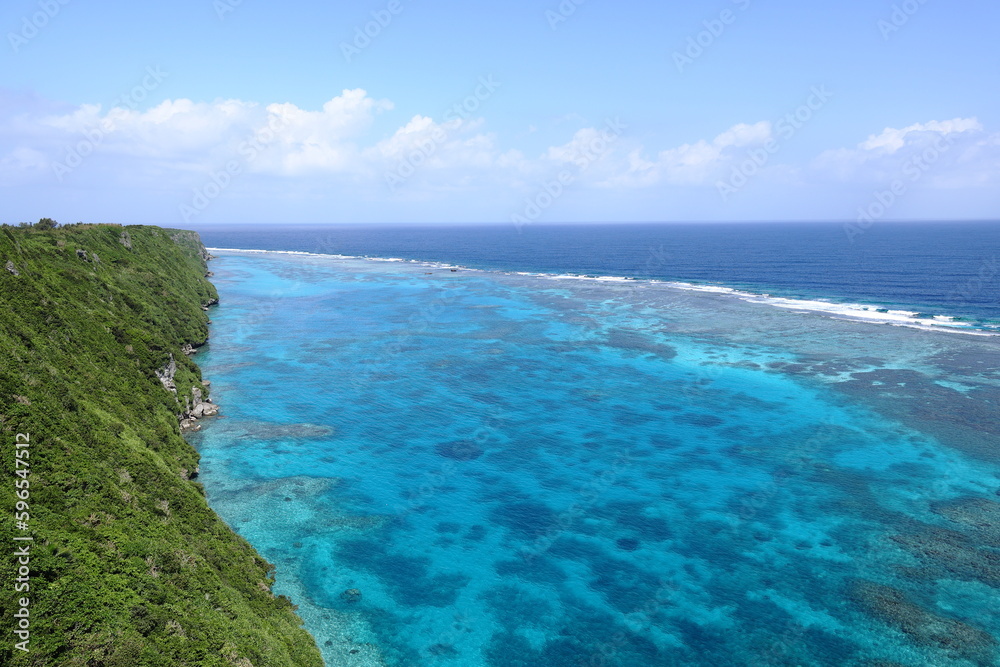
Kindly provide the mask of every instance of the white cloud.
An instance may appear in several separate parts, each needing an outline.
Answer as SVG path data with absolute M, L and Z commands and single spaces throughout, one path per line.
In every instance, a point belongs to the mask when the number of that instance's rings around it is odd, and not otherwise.
M 873 134 L 853 148 L 844 148 L 825 151 L 814 160 L 812 166 L 815 177 L 822 180 L 832 178 L 841 182 L 868 184 L 882 184 L 910 174 L 920 173 L 922 183 L 938 187 L 962 187 L 983 185 L 1000 181 L 1000 135 L 987 133 L 977 118 L 956 118 L 951 120 L 916 123 L 900 129 L 888 127 L 878 134 Z
M 772 136 L 771 124 L 765 120 L 752 125 L 742 124 L 736 125 L 716 137 L 712 144 L 721 148 L 731 147 L 742 147 L 762 144 Z
M 396 194 L 400 201 L 429 201 L 452 197 L 499 199 L 538 191 L 539 185 L 568 169 L 575 189 L 630 192 L 642 189 L 659 198 L 666 185 L 675 194 L 686 188 L 694 199 L 717 198 L 715 184 L 748 160 L 749 153 L 779 139 L 769 121 L 736 124 L 711 138 L 695 139 L 677 146 L 648 148 L 634 139 L 631 129 L 609 134 L 607 127 L 580 127 L 580 118 L 562 119 L 575 125 L 571 135 L 565 125 L 556 129 L 566 139 L 528 156 L 486 130 L 483 118 L 436 119 L 419 113 L 381 137 L 371 135 L 377 115 L 392 110 L 392 102 L 347 89 L 314 111 L 289 103 L 263 104 L 238 100 L 219 100 L 208 103 L 185 99 L 167 100 L 144 111 L 86 105 L 66 109 L 46 104 L 34 115 L 3 109 L 0 119 L 0 176 L 8 185 L 37 184 L 56 187 L 55 171 L 75 154 L 82 158 L 66 177 L 96 190 L 172 191 L 183 200 L 210 175 L 234 160 L 251 179 L 244 189 L 247 196 L 268 177 L 284 177 L 268 185 L 290 197 L 358 197 L 377 202 Z M 773 152 L 758 177 L 790 191 L 805 187 L 828 188 L 836 183 L 883 184 L 895 177 L 904 161 L 946 140 L 949 150 L 927 173 L 926 182 L 941 188 L 977 187 L 1000 184 L 1000 134 L 988 134 L 976 118 L 959 118 L 884 129 L 852 147 L 826 151 L 810 163 L 790 162 Z M 236 187 L 225 197 L 239 197 Z M 388 190 L 389 174 L 397 175 Z
M 46 115 L 34 120 L 14 119 L 9 122 L 21 125 L 21 137 L 31 145 L 4 146 L 8 155 L 27 148 L 43 152 L 52 165 L 89 160 L 92 154 L 127 156 L 182 171 L 193 169 L 210 170 L 229 160 L 241 158 L 241 147 L 254 140 L 267 147 L 255 153 L 262 158 L 252 165 L 253 170 L 292 175 L 312 171 L 337 171 L 351 168 L 358 152 L 353 142 L 362 137 L 372 124 L 375 115 L 392 108 L 391 102 L 370 98 L 363 89 L 344 91 L 317 111 L 304 110 L 291 103 L 263 105 L 233 99 L 200 104 L 187 99 L 167 100 L 145 111 L 130 110 L 120 107 L 104 111 L 98 105 L 82 105 L 68 113 Z
M 4 172 L 14 171 L 27 172 L 40 172 L 48 167 L 48 161 L 44 153 L 30 148 L 22 147 L 13 150 L 12 152 L 0 159 L 0 169 Z
M 641 148 L 631 149 L 620 163 L 617 173 L 607 179 L 605 185 L 620 187 L 646 187 L 662 183 L 673 185 L 683 185 L 694 186 L 712 184 L 736 163 L 746 158 L 746 149 L 762 145 L 774 136 L 770 122 L 764 121 L 753 124 L 738 123 L 710 140 L 701 140 L 660 151 L 653 160 L 643 157 Z
M 964 119 L 958 118 L 950 121 L 931 121 L 925 124 L 917 123 L 902 129 L 886 128 L 880 135 L 872 135 L 865 141 L 859 144 L 858 148 L 864 151 L 881 152 L 892 154 L 907 145 L 908 136 L 916 134 L 930 134 L 940 136 L 945 136 L 961 132 L 983 130 L 982 126 L 976 118 Z

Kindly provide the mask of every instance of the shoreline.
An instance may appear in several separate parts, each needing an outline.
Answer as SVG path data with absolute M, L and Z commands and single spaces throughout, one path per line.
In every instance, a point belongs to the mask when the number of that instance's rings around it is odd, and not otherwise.
M 209 247 L 207 251 L 243 254 L 269 254 L 389 263 L 403 263 L 428 268 L 531 277 L 553 280 L 570 280 L 630 284 L 648 287 L 665 287 L 671 289 L 734 297 L 748 303 L 755 303 L 788 310 L 816 314 L 840 320 L 904 327 L 922 331 L 941 332 L 991 338 L 1000 336 L 1000 325 L 977 326 L 953 316 L 928 313 L 918 310 L 905 310 L 901 308 L 851 302 L 838 303 L 820 298 L 800 298 L 777 296 L 767 292 L 757 292 L 716 284 L 655 279 L 583 274 L 535 272 L 527 271 L 506 271 L 499 269 L 482 269 L 434 261 L 388 257 L 376 257 L 292 251 Z
M 78 223 L 57 227 L 6 227 L 0 237 L 0 280 L 5 306 L 0 317 L 0 410 L 7 432 L 24 434 L 23 478 L 18 538 L 38 548 L 19 563 L 12 559 L 0 567 L 7 582 L 24 576 L 22 641 L 0 649 L 0 664 L 40 664 L 58 657 L 59 664 L 189 664 L 223 648 L 231 663 L 322 667 L 321 653 L 289 600 L 273 592 L 272 566 L 208 504 L 200 474 L 200 452 L 185 437 L 180 426 L 197 427 L 197 420 L 218 410 L 192 354 L 210 338 L 208 312 L 219 296 L 204 262 L 209 256 L 196 232 L 151 226 Z M 14 484 L 8 488 L 8 506 L 14 509 Z

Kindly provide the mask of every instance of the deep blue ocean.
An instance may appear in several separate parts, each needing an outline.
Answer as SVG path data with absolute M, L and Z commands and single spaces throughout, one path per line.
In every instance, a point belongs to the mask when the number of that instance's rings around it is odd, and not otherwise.
M 569 667 L 602 665 L 972 667 L 1000 664 L 1000 353 L 996 224 L 896 225 L 877 224 L 851 243 L 840 225 L 695 225 L 255 228 L 199 229 L 216 257 L 209 263 L 222 303 L 211 311 L 211 341 L 196 357 L 223 412 L 190 437 L 201 453 L 201 477 L 213 508 L 277 567 L 275 592 L 291 596 L 330 666 Z
M 213 247 L 295 251 L 356 256 L 391 257 L 450 263 L 485 269 L 620 276 L 718 284 L 793 297 L 818 298 L 926 310 L 969 318 L 1000 321 L 1000 222 L 906 223 L 878 223 L 859 234 L 846 232 L 844 225 L 827 223 L 733 224 L 499 225 L 380 225 L 215 227 L 200 229 L 205 244 Z

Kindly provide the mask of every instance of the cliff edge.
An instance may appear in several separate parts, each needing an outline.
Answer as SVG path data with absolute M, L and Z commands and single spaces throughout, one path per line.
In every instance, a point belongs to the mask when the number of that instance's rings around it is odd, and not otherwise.
M 179 434 L 182 421 L 188 429 L 217 410 L 190 354 L 208 339 L 208 308 L 219 300 L 206 276 L 208 255 L 196 233 L 147 226 L 73 225 L 54 229 L 0 227 L 0 435 L 6 480 L 0 493 L 0 506 L 8 515 L 3 531 L 6 554 L 0 561 L 2 636 L 0 664 L 77 666 L 216 665 L 221 667 L 322 666 L 320 654 L 287 598 L 271 595 L 272 567 L 209 508 L 197 478 L 198 454 Z

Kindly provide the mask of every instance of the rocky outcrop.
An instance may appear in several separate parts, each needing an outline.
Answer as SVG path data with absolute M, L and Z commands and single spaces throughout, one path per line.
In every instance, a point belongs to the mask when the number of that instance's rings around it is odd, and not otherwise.
M 207 381 L 202 381 L 202 387 L 193 387 L 190 396 L 184 396 L 184 410 L 179 416 L 180 427 L 182 431 L 188 432 L 200 430 L 201 426 L 198 422 L 201 418 L 216 416 L 219 412 L 219 407 L 206 395 L 211 383 Z M 156 375 L 166 389 L 176 394 L 177 390 L 174 378 L 177 371 L 177 365 L 174 356 L 170 354 L 168 363 L 156 371 Z M 190 344 L 186 344 L 181 348 L 185 355 L 193 355 L 197 350 Z
M 209 261 L 214 258 L 201 243 L 200 237 L 196 232 L 183 230 L 173 230 L 174 232 L 169 238 L 179 245 L 186 246 L 195 250 L 200 258 L 204 261 Z
M 168 363 L 162 368 L 156 371 L 156 375 L 166 389 L 174 393 L 177 391 L 175 386 L 174 379 L 177 369 L 176 362 L 172 354 L 170 354 Z
M 203 390 L 197 387 L 193 387 L 191 393 L 191 397 L 185 397 L 185 410 L 180 417 L 180 422 L 181 430 L 187 432 L 191 432 L 200 430 L 201 426 L 198 422 L 201 418 L 216 416 L 219 412 L 219 407 L 213 403 L 211 399 L 204 395 Z M 207 388 L 211 383 L 202 382 L 203 386 Z
M 21 274 L 16 267 L 13 262 L 8 260 L 6 263 L 5 268 L 8 272 L 15 276 L 19 276 Z
M 123 231 L 118 239 L 119 243 L 129 250 L 132 250 L 132 241 L 131 237 L 127 231 Z

